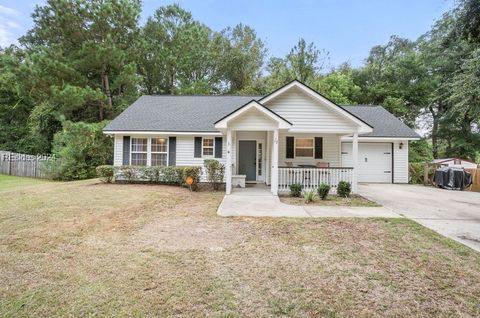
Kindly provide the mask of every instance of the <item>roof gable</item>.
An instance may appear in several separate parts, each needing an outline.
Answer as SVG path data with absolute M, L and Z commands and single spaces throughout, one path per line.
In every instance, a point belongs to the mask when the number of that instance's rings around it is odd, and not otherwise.
M 229 127 L 230 123 L 244 117 L 247 113 L 251 115 L 255 113 L 255 115 L 249 117 L 252 121 L 258 120 L 260 124 L 263 119 L 267 119 L 272 122 L 276 124 L 278 128 L 282 129 L 287 129 L 291 127 L 291 123 L 287 120 L 282 117 L 255 100 L 251 100 L 251 101 L 243 105 L 232 112 L 219 120 L 215 122 L 215 129 L 225 129 Z M 254 127 L 248 125 L 244 123 L 246 128 L 249 127 Z M 265 125 L 269 122 L 264 122 Z
M 372 127 L 368 123 L 356 116 L 347 111 L 324 96 L 320 94 L 305 84 L 297 80 L 294 80 L 271 93 L 265 96 L 259 100 L 262 104 L 267 105 L 274 100 L 279 97 L 286 94 L 290 91 L 295 89 L 299 91 L 308 96 L 314 100 L 320 105 L 325 107 L 334 113 L 338 116 L 348 121 L 358 127 L 360 133 L 367 133 L 372 131 Z

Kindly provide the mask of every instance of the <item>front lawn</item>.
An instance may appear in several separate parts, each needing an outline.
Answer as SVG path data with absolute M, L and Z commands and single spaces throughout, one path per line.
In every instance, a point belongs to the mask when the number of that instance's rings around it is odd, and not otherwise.
M 331 219 L 220 218 L 215 213 L 224 193 L 201 192 L 193 193 L 179 187 L 121 184 L 108 185 L 90 181 L 59 183 L 53 182 L 16 188 L 0 196 L 0 317 L 59 317 L 72 316 L 151 317 L 168 316 L 191 317 L 202 316 L 237 317 L 294 316 L 298 317 L 417 316 L 443 317 L 480 315 L 480 254 L 405 219 Z
M 0 174 L 0 191 L 9 191 L 18 188 L 31 185 L 37 185 L 42 184 L 49 181 L 45 180 L 32 178 L 20 177 L 13 176 Z

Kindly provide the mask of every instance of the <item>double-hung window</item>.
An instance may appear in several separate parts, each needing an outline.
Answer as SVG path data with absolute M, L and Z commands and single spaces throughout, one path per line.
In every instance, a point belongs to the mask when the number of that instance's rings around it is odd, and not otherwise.
M 295 157 L 308 157 L 313 158 L 314 154 L 314 139 L 312 138 L 296 138 L 295 141 Z
M 167 148 L 167 138 L 152 138 L 151 141 L 151 166 L 166 166 L 167 164 L 168 151 Z
M 147 165 L 148 147 L 148 139 L 146 138 L 132 138 L 131 141 L 131 165 L 143 166 Z
M 203 138 L 202 143 L 202 156 L 206 156 L 206 157 L 215 155 L 214 154 L 214 139 L 212 138 Z

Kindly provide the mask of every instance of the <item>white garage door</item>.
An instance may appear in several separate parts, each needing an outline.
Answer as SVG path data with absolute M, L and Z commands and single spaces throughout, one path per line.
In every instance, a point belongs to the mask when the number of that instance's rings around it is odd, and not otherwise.
M 359 169 L 358 174 L 358 182 L 392 183 L 392 148 L 391 143 L 359 143 L 358 158 L 358 165 Z M 342 143 L 342 166 L 353 166 L 352 153 L 352 143 Z

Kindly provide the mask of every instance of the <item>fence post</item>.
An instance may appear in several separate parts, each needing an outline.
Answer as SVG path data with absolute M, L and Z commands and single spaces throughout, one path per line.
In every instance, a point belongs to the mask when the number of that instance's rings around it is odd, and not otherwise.
M 424 182 L 423 182 L 425 186 L 429 185 L 430 184 L 429 175 L 428 177 L 429 173 L 429 167 L 428 163 L 425 163 L 424 166 Z
M 11 175 L 11 162 L 12 164 L 11 155 L 13 153 L 9 152 L 8 153 L 8 162 L 9 170 L 8 168 L 9 173 L 7 174 Z

